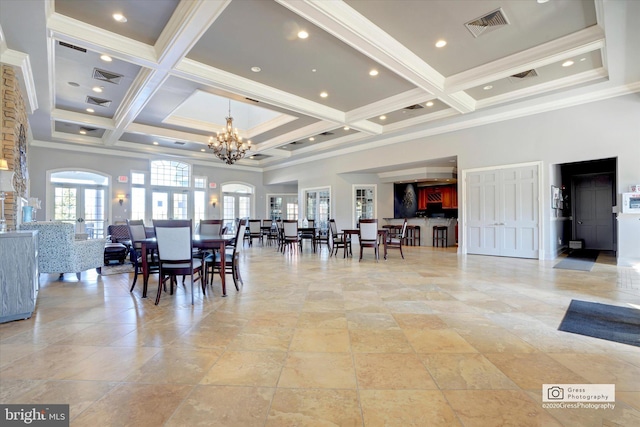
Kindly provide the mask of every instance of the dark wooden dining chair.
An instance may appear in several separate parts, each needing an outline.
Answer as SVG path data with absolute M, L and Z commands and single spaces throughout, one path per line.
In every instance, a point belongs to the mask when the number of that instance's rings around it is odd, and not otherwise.
M 252 243 L 255 238 L 259 239 L 261 244 L 263 243 L 262 237 L 263 238 L 261 226 L 261 220 L 257 219 L 252 219 L 250 220 L 249 221 L 249 246 L 252 246 Z
M 308 224 L 306 228 L 308 228 L 308 230 L 301 231 L 300 234 L 300 243 L 302 246 L 302 241 L 305 240 L 310 240 L 313 248 L 314 253 L 316 249 L 315 244 L 316 233 L 315 224 L 315 220 L 311 219 L 312 220 L 307 220 Z
M 361 261 L 363 256 L 363 248 L 367 247 L 374 248 L 376 262 L 378 262 L 379 258 L 378 224 L 378 219 L 360 219 L 359 224 L 360 256 L 359 261 Z
M 138 275 L 142 273 L 142 266 L 141 241 L 147 238 L 146 228 L 143 220 L 126 220 L 127 225 L 131 239 L 130 254 L 130 259 L 134 267 L 134 277 L 130 291 L 132 293 L 137 281 Z M 148 264 L 150 272 L 158 272 L 159 270 L 157 252 L 151 249 L 147 255 Z
M 154 220 L 154 229 L 157 241 L 159 264 L 159 274 L 158 291 L 155 303 L 157 305 L 159 302 L 162 290 L 166 279 L 170 280 L 170 294 L 173 294 L 173 287 L 176 275 L 187 275 L 191 276 L 191 286 L 192 306 L 194 303 L 194 281 L 201 280 L 203 295 L 206 291 L 204 281 L 202 280 L 202 259 L 194 258 L 192 249 L 193 245 L 192 224 L 192 220 Z
M 298 230 L 298 220 L 283 220 L 283 243 L 282 252 L 284 253 L 288 246 L 292 251 L 295 246 L 298 246 L 300 251 L 302 251 L 301 241 Z
M 347 256 L 347 251 L 352 255 L 351 237 L 344 234 L 345 233 L 338 232 L 337 225 L 334 219 L 329 219 L 329 230 L 331 238 L 331 246 L 334 251 L 333 254 L 337 256 L 338 251 L 341 247 L 343 250 L 343 258 Z
M 387 245 L 387 249 L 399 249 L 402 257 L 404 260 L 403 249 L 402 251 L 403 244 L 405 240 L 407 231 L 407 220 L 405 219 L 400 229 L 400 233 L 393 235 L 390 233 L 388 234 L 386 243 Z
M 223 271 L 223 274 L 231 274 L 233 279 L 236 290 L 239 291 L 238 282 L 243 283 L 239 268 L 239 261 L 241 253 L 244 248 L 244 244 L 243 239 L 239 237 L 244 235 L 246 228 L 246 220 L 242 219 L 239 223 L 236 233 L 235 243 L 231 246 L 227 246 L 224 255 L 224 265 L 222 259 L 222 254 L 216 252 L 205 259 L 205 278 L 211 273 L 211 285 L 216 272 Z M 223 295 L 226 295 L 226 289 L 222 289 Z

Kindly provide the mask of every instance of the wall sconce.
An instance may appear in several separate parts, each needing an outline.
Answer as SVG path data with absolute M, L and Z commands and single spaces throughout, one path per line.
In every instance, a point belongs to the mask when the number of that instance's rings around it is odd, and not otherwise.
M 122 206 L 123 204 L 123 203 L 125 196 L 122 194 L 118 194 L 117 198 L 118 198 L 119 205 Z
M 215 198 L 212 199 L 212 204 L 213 208 L 215 208 L 217 203 L 217 199 Z

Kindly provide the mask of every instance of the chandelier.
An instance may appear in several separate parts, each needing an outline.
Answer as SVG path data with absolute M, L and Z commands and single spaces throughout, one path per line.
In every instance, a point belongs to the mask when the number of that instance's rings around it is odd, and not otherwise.
M 251 149 L 251 141 L 243 142 L 241 137 L 239 137 L 237 129 L 233 130 L 233 119 L 230 112 L 230 105 L 231 101 L 229 99 L 229 114 L 226 118 L 226 127 L 223 133 L 218 132 L 215 141 L 211 137 L 208 147 L 213 150 L 215 155 L 227 164 L 232 164 L 241 159 L 244 158 L 246 151 Z

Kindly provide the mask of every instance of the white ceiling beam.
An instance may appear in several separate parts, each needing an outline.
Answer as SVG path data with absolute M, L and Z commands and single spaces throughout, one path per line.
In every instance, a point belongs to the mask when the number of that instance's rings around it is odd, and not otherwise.
M 593 26 L 588 28 L 547 43 L 535 47 L 500 59 L 478 67 L 453 75 L 446 79 L 446 90 L 452 92 L 458 92 L 499 80 L 524 71 L 560 62 L 566 59 L 581 55 L 604 47 L 604 33 L 599 26 Z
M 80 125 L 100 128 L 105 129 L 114 129 L 115 127 L 112 119 L 88 114 L 59 109 L 52 109 L 51 116 L 52 120 L 61 122 L 72 123 Z
M 345 3 L 333 1 L 319 1 L 275 0 L 280 4 L 362 53 L 411 83 L 431 94 L 435 95 L 441 100 L 462 113 L 473 112 L 475 104 L 473 98 L 459 95 L 454 97 L 445 92 L 445 78 L 427 63 L 406 47 Z
M 371 118 L 410 106 L 415 104 L 419 104 L 437 98 L 433 95 L 427 94 L 421 89 L 416 88 L 375 102 L 370 104 L 347 112 L 346 117 L 347 123 Z
M 183 59 L 176 67 L 172 73 L 178 77 L 182 78 L 254 99 L 270 105 L 338 124 L 344 123 L 345 115 L 342 111 L 326 106 L 252 80 L 247 79 L 213 67 L 188 59 Z
M 160 138 L 190 142 L 207 145 L 208 143 L 208 138 L 207 136 L 181 131 L 171 129 L 136 123 L 132 123 L 124 130 L 128 133 L 131 133 L 154 136 Z
M 278 136 L 269 140 L 253 146 L 252 150 L 259 153 L 269 149 L 277 148 L 288 144 L 292 142 L 301 140 L 318 135 L 324 132 L 330 131 L 336 128 L 336 124 L 332 122 L 320 121 L 314 123 L 287 133 Z

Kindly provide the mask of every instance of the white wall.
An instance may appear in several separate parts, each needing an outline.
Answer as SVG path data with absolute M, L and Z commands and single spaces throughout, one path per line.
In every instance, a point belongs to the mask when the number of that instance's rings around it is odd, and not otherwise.
M 127 199 L 120 207 L 116 195 L 121 194 L 130 194 L 130 183 L 122 184 L 117 182 L 117 177 L 121 175 L 130 176 L 131 170 L 149 172 L 150 168 L 150 160 L 118 156 L 61 150 L 31 146 L 29 152 L 30 196 L 41 198 L 43 210 L 37 214 L 39 220 L 51 220 L 43 216 L 47 205 L 46 194 L 46 171 L 54 169 L 89 169 L 105 174 L 110 175 L 112 179 L 111 193 L 112 211 L 110 216 L 110 222 L 127 219 L 130 211 L 130 203 Z M 207 176 L 208 182 L 214 182 L 218 185 L 216 189 L 208 189 L 207 202 L 215 194 L 218 200 L 216 208 L 207 203 L 207 218 L 221 217 L 221 187 L 223 183 L 232 181 L 250 184 L 256 187 L 255 202 L 255 217 L 260 218 L 266 218 L 266 203 L 265 198 L 267 193 L 297 193 L 297 185 L 278 185 L 264 186 L 262 180 L 262 173 L 239 170 L 232 167 L 224 168 L 193 165 L 193 174 L 197 176 Z M 180 160 L 190 163 L 187 159 Z
M 331 180 L 340 180 L 334 176 L 357 170 L 364 170 L 387 165 L 397 165 L 458 155 L 458 176 L 464 169 L 469 169 L 539 161 L 543 161 L 542 180 L 543 235 L 542 249 L 547 259 L 556 256 L 557 238 L 551 227 L 550 186 L 558 181 L 551 176 L 549 165 L 606 158 L 618 158 L 617 193 L 623 192 L 632 184 L 640 181 L 640 93 L 506 121 L 408 141 L 361 152 L 344 154 L 337 157 L 301 164 L 284 169 L 265 172 L 265 183 L 286 182 L 299 179 L 306 186 L 312 187 Z M 351 213 L 340 204 L 334 211 L 337 222 L 349 222 Z M 388 207 L 390 214 L 384 214 L 384 208 L 378 211 L 378 217 L 393 216 L 392 195 Z M 626 233 L 640 233 L 621 224 L 618 230 L 619 235 Z M 626 248 L 619 248 L 618 257 L 626 257 Z M 382 204 L 385 195 L 378 198 Z M 636 241 L 640 241 L 640 235 L 636 235 Z M 459 203 L 463 200 L 459 194 Z

